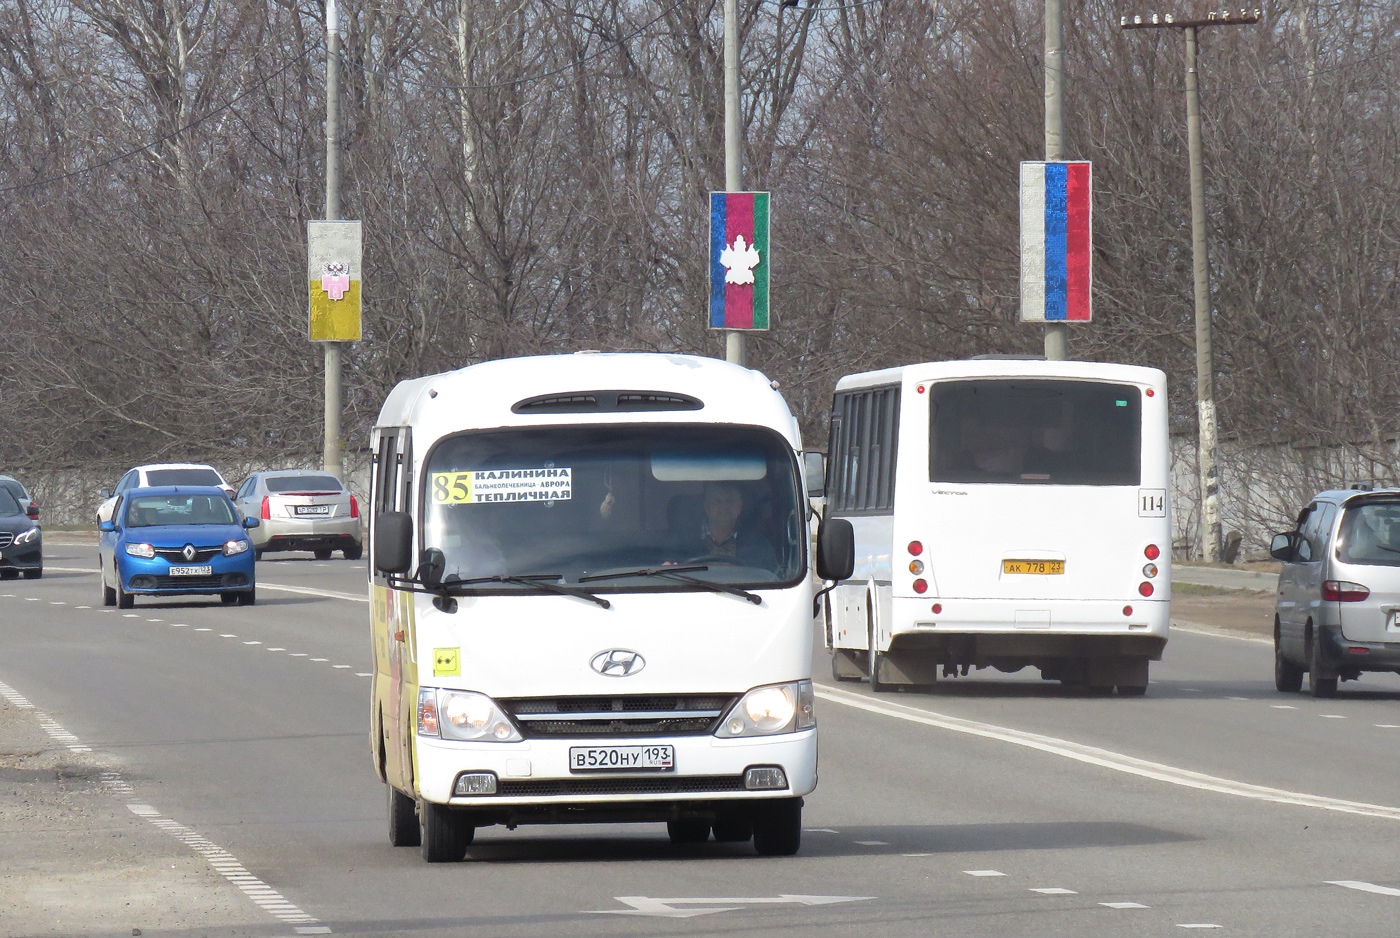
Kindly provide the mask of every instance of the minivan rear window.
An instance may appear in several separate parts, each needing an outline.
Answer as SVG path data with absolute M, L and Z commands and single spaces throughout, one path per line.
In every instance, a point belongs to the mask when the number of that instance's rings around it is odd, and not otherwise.
M 1345 563 L 1368 565 L 1400 566 L 1400 501 L 1366 502 L 1349 506 L 1344 515 L 1338 535 L 1337 552 L 1338 559 Z
M 339 480 L 329 475 L 300 475 L 294 476 L 267 477 L 265 481 L 267 490 L 271 493 L 276 494 L 304 493 L 308 494 L 339 493 L 343 488 Z
M 1141 390 L 1135 386 L 1059 379 L 1008 378 L 937 382 L 930 387 L 930 478 L 931 482 L 1096 485 L 1138 485 L 1141 477 Z

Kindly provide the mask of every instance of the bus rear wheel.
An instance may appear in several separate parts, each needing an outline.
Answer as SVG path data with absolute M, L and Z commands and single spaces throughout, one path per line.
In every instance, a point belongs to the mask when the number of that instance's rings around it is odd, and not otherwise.
M 867 664 L 868 678 L 871 690 L 876 693 L 885 692 L 891 689 L 891 685 L 881 680 L 881 668 L 884 658 L 884 654 L 878 650 L 876 632 L 872 613 L 867 603 L 868 637 L 868 645 Z
M 802 827 L 802 798 L 794 798 L 776 801 L 757 806 L 753 821 L 753 836 L 755 851 L 762 856 L 788 856 L 796 854 L 800 846 Z
M 468 847 L 474 839 L 475 828 L 469 821 L 468 815 L 453 811 L 447 806 L 424 801 L 420 815 L 421 854 L 426 862 L 459 862 L 464 858 Z

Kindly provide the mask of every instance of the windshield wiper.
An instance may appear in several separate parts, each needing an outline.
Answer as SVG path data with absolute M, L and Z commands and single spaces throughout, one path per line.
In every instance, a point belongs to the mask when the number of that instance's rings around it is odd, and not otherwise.
M 640 568 L 635 570 L 591 575 L 579 577 L 579 582 L 589 582 L 615 578 L 636 577 L 662 577 L 702 587 L 711 591 L 724 593 L 741 597 L 756 605 L 762 602 L 761 596 L 731 585 L 685 575 L 690 572 L 700 572 L 709 570 L 708 565 L 692 565 L 655 568 Z
M 516 576 L 510 575 L 497 575 L 464 579 L 450 577 L 441 583 L 443 592 L 451 595 L 454 587 L 459 587 L 495 583 L 507 583 L 529 587 L 539 591 L 585 599 L 607 609 L 611 606 L 610 602 L 585 590 L 559 585 L 551 581 L 563 579 L 562 574 Z

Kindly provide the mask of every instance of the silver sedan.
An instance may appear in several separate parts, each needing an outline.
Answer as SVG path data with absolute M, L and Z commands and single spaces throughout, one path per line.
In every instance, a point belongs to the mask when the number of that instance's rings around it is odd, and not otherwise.
M 279 470 L 253 473 L 240 485 L 235 496 L 235 504 L 245 517 L 261 518 L 261 526 L 250 530 L 256 556 L 260 560 L 265 552 L 300 550 L 313 552 L 317 559 L 329 559 L 334 550 L 340 550 L 348 561 L 362 557 L 363 531 L 358 502 L 339 479 L 325 472 L 309 470 Z

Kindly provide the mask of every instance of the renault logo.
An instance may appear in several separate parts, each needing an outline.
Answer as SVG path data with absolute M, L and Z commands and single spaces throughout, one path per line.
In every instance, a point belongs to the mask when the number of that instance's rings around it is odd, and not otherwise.
M 186 544 L 181 552 L 184 559 L 188 562 L 192 562 L 195 558 L 197 554 L 196 548 L 191 544 Z
M 640 672 L 645 666 L 645 660 L 639 653 L 626 649 L 609 649 L 598 653 L 593 656 L 590 663 L 592 669 L 604 676 L 617 677 L 626 677 Z

